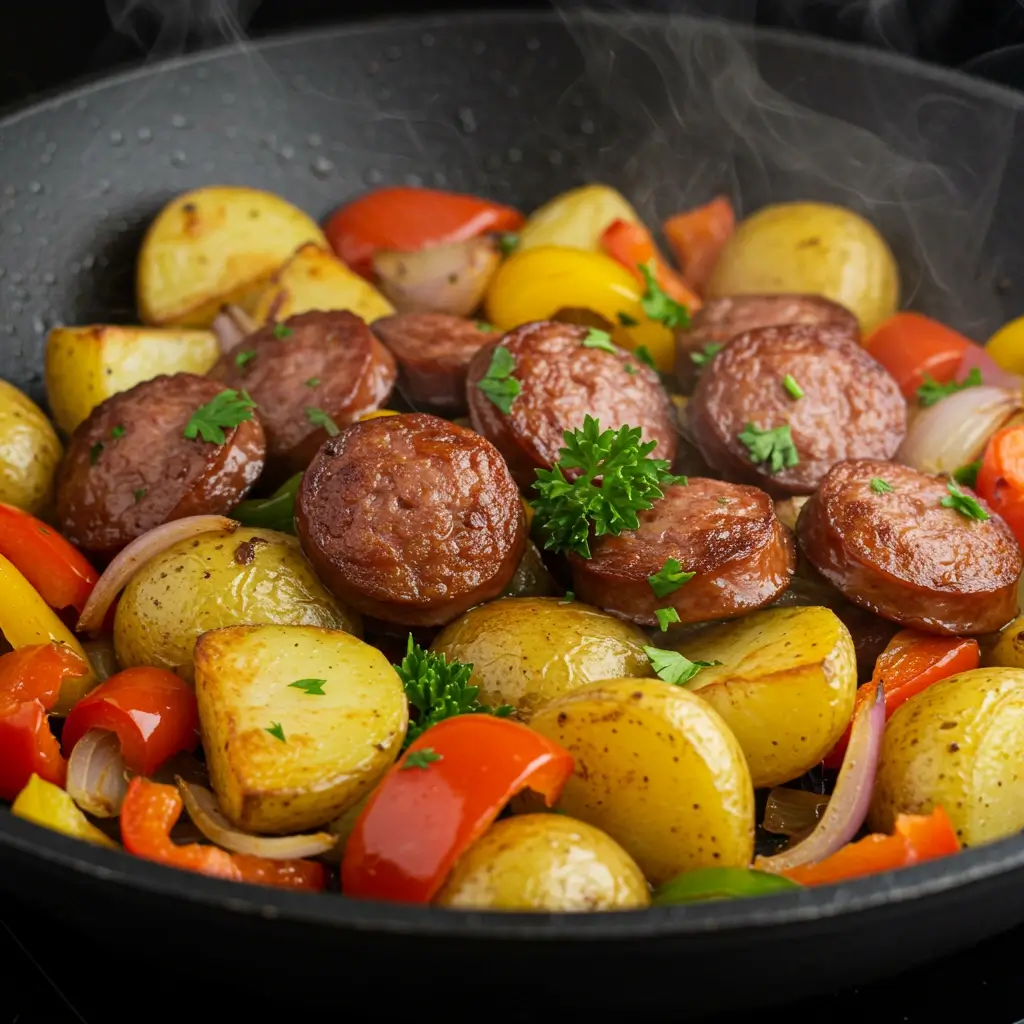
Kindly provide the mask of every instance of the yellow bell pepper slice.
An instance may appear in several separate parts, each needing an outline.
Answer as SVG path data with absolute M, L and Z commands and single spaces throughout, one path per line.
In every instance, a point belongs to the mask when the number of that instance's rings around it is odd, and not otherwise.
M 12 814 L 25 820 L 68 836 L 113 849 L 119 849 L 117 844 L 89 821 L 68 793 L 59 787 L 43 780 L 33 772 L 28 782 L 18 795 L 11 807 Z
M 519 231 L 519 249 L 523 250 L 541 246 L 559 246 L 601 252 L 600 237 L 615 219 L 640 223 L 637 212 L 618 191 L 606 185 L 591 184 L 568 191 L 553 198 L 530 215 Z
M 379 409 L 363 414 L 358 418 L 358 422 L 362 422 L 378 418 L 390 416 L 399 415 L 399 413 L 393 410 L 385 409 Z
M 644 345 L 660 371 L 671 372 L 675 359 L 675 340 L 673 332 L 660 323 L 647 318 L 641 306 L 644 289 L 630 271 L 606 254 L 565 247 L 543 246 L 514 252 L 500 267 L 490 283 L 485 299 L 487 318 L 503 332 L 527 322 L 546 319 L 563 307 L 582 307 L 596 312 L 612 323 L 626 322 L 633 348 Z
M 985 345 L 986 352 L 1000 368 L 1008 372 L 1024 375 L 1024 316 L 1009 322 L 995 332 Z
M 89 664 L 88 658 L 77 639 L 25 578 L 8 559 L 0 555 L 0 630 L 14 649 L 51 642 L 62 643 Z M 81 698 L 98 684 L 91 669 L 85 676 L 65 679 L 57 702 L 52 710 L 55 715 L 66 715 Z

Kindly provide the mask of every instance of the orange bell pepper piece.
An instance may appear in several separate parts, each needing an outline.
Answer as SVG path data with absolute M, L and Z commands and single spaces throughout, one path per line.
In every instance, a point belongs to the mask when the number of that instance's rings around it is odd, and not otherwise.
M 895 379 L 904 397 L 909 401 L 915 400 L 917 390 L 927 376 L 939 383 L 947 383 L 955 377 L 965 355 L 975 343 L 956 331 L 935 320 L 915 312 L 906 311 L 898 313 L 881 323 L 864 342 L 864 347 Z
M 639 269 L 641 265 L 650 267 L 659 286 L 669 297 L 685 306 L 691 313 L 702 306 L 701 298 L 692 290 L 678 273 L 669 266 L 658 250 L 650 233 L 643 225 L 619 219 L 612 222 L 601 236 L 600 243 L 605 252 L 628 270 L 643 284 L 645 279 Z
M 893 835 L 873 834 L 843 847 L 829 857 L 815 864 L 800 866 L 781 873 L 786 877 L 799 884 L 810 886 L 834 884 L 855 878 L 902 868 L 959 852 L 960 845 L 948 816 L 941 807 L 936 807 L 930 815 L 897 815 Z
M 976 480 L 975 490 L 1007 524 L 1020 542 L 1024 544 L 1024 424 L 1005 428 L 995 433 L 988 442 Z
M 736 218 L 732 203 L 726 196 L 718 196 L 706 204 L 675 214 L 664 222 L 663 230 L 678 267 L 689 286 L 700 296 L 704 296 L 712 273 L 724 246 L 735 230 Z

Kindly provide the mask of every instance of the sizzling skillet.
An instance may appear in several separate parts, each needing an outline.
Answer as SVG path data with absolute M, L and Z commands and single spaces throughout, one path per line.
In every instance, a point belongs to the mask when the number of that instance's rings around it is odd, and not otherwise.
M 564 23 L 535 16 L 486 15 L 340 30 L 180 61 L 58 98 L 0 123 L 0 246 L 3 376 L 41 399 L 42 344 L 53 322 L 132 321 L 132 269 L 141 228 L 171 195 L 215 180 L 270 188 L 317 215 L 370 185 L 407 180 L 478 192 L 528 208 L 581 180 L 608 180 L 635 198 L 648 221 L 724 188 L 749 210 L 770 200 L 811 196 L 843 203 L 870 215 L 898 250 L 911 302 L 980 337 L 1021 310 L 1024 259 L 1014 234 L 1024 203 L 1012 185 L 1024 166 L 1024 144 L 1013 140 L 1021 103 L 1009 93 L 880 55 L 777 34 L 727 39 L 707 25 L 652 17 Z M 465 991 L 465 978 L 514 977 L 543 957 L 544 970 L 531 972 L 531 986 L 572 1004 L 672 1006 L 679 1015 L 759 1003 L 853 982 L 938 955 L 1024 920 L 1024 839 L 1018 838 L 900 873 L 766 901 L 700 906 L 613 917 L 460 915 L 251 889 L 160 868 L 43 832 L 4 813 L 0 825 L 4 886 L 110 937 L 143 927 L 155 955 L 193 954 L 200 935 L 204 958 L 180 956 L 179 962 L 243 967 L 248 984 L 321 994 L 333 979 L 442 984 L 448 992 Z

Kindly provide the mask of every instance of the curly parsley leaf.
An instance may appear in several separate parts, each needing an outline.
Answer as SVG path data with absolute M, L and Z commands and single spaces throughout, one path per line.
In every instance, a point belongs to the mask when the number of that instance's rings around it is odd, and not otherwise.
M 870 486 L 872 491 L 878 494 L 892 493 L 895 489 L 888 482 L 883 479 L 878 477 L 873 477 L 870 482 Z
M 617 318 L 620 325 L 626 327 L 633 327 L 639 325 L 639 321 L 628 313 L 627 313 L 621 311 L 617 313 Z
M 516 365 L 514 357 L 506 347 L 499 345 L 493 351 L 491 362 L 485 375 L 475 385 L 506 415 L 510 412 L 511 406 L 521 390 L 520 382 L 512 375 Z
M 695 573 L 684 571 L 680 562 L 673 558 L 668 557 L 660 571 L 648 577 L 648 582 L 657 597 L 662 598 L 674 592 L 694 577 Z
M 473 666 L 456 660 L 448 661 L 443 654 L 423 650 L 409 634 L 406 656 L 396 670 L 402 681 L 408 701 L 418 714 L 416 720 L 410 722 L 404 746 L 411 744 L 416 738 L 433 725 L 445 719 L 465 714 L 492 714 L 498 717 L 507 717 L 515 710 L 510 704 L 493 707 L 481 704 L 478 699 L 479 687 L 469 685 Z
M 916 394 L 919 404 L 924 407 L 932 406 L 945 397 L 968 388 L 982 385 L 981 373 L 979 367 L 973 367 L 961 383 L 954 380 L 944 384 L 940 384 L 928 375 L 924 376 L 922 384 L 918 387 Z
M 235 367 L 240 370 L 244 370 L 251 361 L 256 358 L 257 354 L 255 350 L 244 350 L 237 353 L 234 359 Z
M 226 441 L 225 429 L 231 429 L 253 418 L 253 409 L 257 406 L 246 391 L 237 391 L 229 389 L 219 393 L 216 397 L 195 411 L 190 418 L 184 430 L 184 436 L 189 439 L 195 439 L 198 435 L 207 443 L 222 444 Z
M 756 465 L 767 463 L 769 474 L 777 474 L 784 468 L 791 468 L 799 464 L 799 456 L 792 438 L 789 423 L 775 428 L 763 430 L 757 427 L 752 423 L 748 423 L 744 431 L 738 435 L 738 439 L 747 447 L 751 462 Z
M 315 426 L 322 427 L 326 432 L 329 437 L 336 437 L 340 432 L 338 427 L 328 413 L 321 408 L 313 407 L 305 407 L 305 413 L 308 421 Z
M 981 459 L 976 461 L 962 466 L 953 471 L 952 476 L 955 481 L 962 485 L 974 488 L 976 487 L 978 474 L 981 468 L 982 463 Z
M 952 508 L 967 518 L 979 521 L 985 521 L 990 518 L 989 514 L 983 509 L 977 500 L 963 492 L 955 481 L 949 480 L 947 484 L 948 496 L 942 498 L 940 503 L 943 507 Z
M 647 655 L 656 674 L 663 680 L 678 685 L 686 685 L 701 669 L 721 664 L 717 661 L 708 662 L 700 661 L 691 661 L 677 651 L 665 650 L 651 646 L 645 646 L 644 650 Z
M 712 359 L 724 348 L 724 344 L 720 343 L 708 343 L 699 351 L 691 352 L 690 357 L 691 361 L 698 367 L 703 367 Z
M 649 319 L 662 323 L 669 328 L 689 328 L 690 318 L 687 307 L 671 298 L 660 286 L 650 265 L 638 263 L 638 268 L 644 279 L 646 290 L 640 301 L 642 309 Z
M 592 528 L 596 536 L 608 534 L 618 535 L 625 529 L 638 529 L 638 513 L 651 508 L 654 501 L 663 497 L 665 488 L 680 480 L 669 472 L 670 461 L 649 458 L 657 442 L 642 442 L 642 428 L 625 426 L 602 431 L 598 420 L 586 414 L 583 428 L 563 433 L 565 444 L 554 467 L 549 470 L 537 470 L 535 487 L 538 497 L 530 502 L 547 549 L 562 553 L 573 551 L 585 558 L 590 558 L 589 537 Z
M 416 751 L 410 752 L 402 765 L 400 770 L 420 769 L 425 770 L 429 768 L 430 764 L 438 761 L 443 760 L 443 755 L 439 754 L 432 748 L 427 747 Z
M 599 349 L 613 354 L 617 354 L 617 350 L 612 341 L 610 333 L 606 331 L 591 327 L 588 330 L 586 335 L 582 340 L 583 347 Z
M 299 679 L 287 685 L 290 687 L 303 690 L 307 695 L 326 695 L 323 686 L 326 682 L 326 679 L 314 678 Z
M 672 607 L 656 608 L 655 613 L 661 632 L 665 632 L 670 624 L 679 622 L 680 620 L 678 613 L 675 608 Z

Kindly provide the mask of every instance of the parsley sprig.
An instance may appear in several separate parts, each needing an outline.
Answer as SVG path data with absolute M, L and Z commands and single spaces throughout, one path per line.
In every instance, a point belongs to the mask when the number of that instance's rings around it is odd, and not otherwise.
M 671 298 L 660 286 L 651 267 L 645 264 L 637 264 L 646 285 L 646 290 L 640 301 L 641 307 L 649 319 L 663 323 L 667 328 L 689 328 L 690 324 L 689 312 L 686 306 Z
M 695 573 L 684 571 L 680 562 L 674 558 L 667 557 L 662 569 L 648 577 L 648 582 L 657 597 L 662 598 L 674 592 L 694 577 Z
M 442 720 L 460 715 L 480 713 L 506 717 L 515 710 L 510 704 L 493 707 L 481 704 L 478 699 L 479 687 L 468 685 L 474 666 L 456 660 L 448 661 L 443 654 L 423 650 L 409 634 L 406 656 L 396 670 L 402 681 L 408 701 L 418 713 L 417 719 L 410 723 L 404 745 L 408 746 L 425 731 Z
M 690 359 L 697 367 L 703 367 L 709 362 L 724 348 L 724 344 L 711 342 L 706 344 L 700 351 L 695 351 L 690 353 Z
M 573 551 L 585 558 L 590 558 L 589 537 L 592 528 L 596 536 L 608 534 L 618 535 L 625 529 L 638 529 L 638 512 L 652 508 L 654 501 L 663 497 L 664 488 L 684 479 L 671 475 L 669 461 L 650 458 L 657 442 L 642 442 L 642 428 L 625 426 L 602 431 L 598 420 L 586 415 L 583 428 L 563 433 L 565 444 L 553 469 L 537 470 L 535 487 L 538 497 L 530 502 L 545 540 L 544 548 L 558 552 Z M 574 471 L 580 471 L 571 481 L 565 475 Z
M 405 759 L 400 770 L 420 769 L 425 770 L 429 768 L 430 764 L 444 759 L 442 754 L 438 754 L 433 748 L 427 747 L 416 751 L 410 752 Z
M 960 467 L 954 470 L 952 474 L 953 479 L 959 484 L 973 488 L 975 488 L 977 483 L 977 478 L 981 468 L 982 463 L 981 459 Z
M 980 386 L 982 382 L 981 373 L 979 367 L 973 367 L 963 381 L 952 380 L 944 384 L 938 382 L 928 375 L 924 376 L 922 384 L 918 387 L 916 394 L 919 404 L 924 407 L 932 406 L 945 397 L 952 394 L 970 387 Z
M 188 439 L 196 439 L 198 435 L 205 443 L 224 444 L 226 440 L 225 429 L 231 429 L 253 418 L 253 410 L 257 405 L 245 390 L 240 392 L 228 389 L 219 393 L 214 399 L 197 409 L 190 418 L 184 430 L 184 436 Z
M 799 464 L 799 456 L 792 438 L 789 423 L 775 428 L 763 430 L 749 422 L 744 430 L 737 437 L 747 447 L 751 462 L 757 465 L 767 463 L 769 474 L 777 474 L 784 468 L 791 468 Z
M 990 518 L 989 514 L 984 510 L 976 499 L 964 493 L 955 481 L 950 480 L 946 482 L 949 495 L 942 498 L 940 503 L 943 507 L 952 508 L 967 518 L 979 521 L 985 521 Z
M 317 407 L 306 407 L 305 412 L 307 419 L 312 425 L 323 428 L 329 437 L 336 437 L 340 432 L 340 430 L 334 421 L 326 411 Z
M 295 688 L 300 689 L 308 695 L 326 695 L 323 686 L 326 682 L 326 679 L 318 678 L 303 678 L 288 684 L 289 688 Z
M 667 631 L 669 625 L 680 622 L 680 618 L 676 609 L 672 607 L 655 608 L 655 615 L 661 632 Z
M 617 350 L 612 342 L 611 333 L 597 328 L 590 327 L 586 335 L 582 340 L 583 347 L 599 349 L 615 355 Z
M 892 493 L 894 490 L 893 486 L 883 479 L 878 477 L 873 477 L 870 482 L 870 487 L 873 492 L 879 494 Z
M 706 662 L 702 661 L 691 661 L 677 651 L 666 650 L 646 645 L 644 649 L 656 674 L 665 681 L 678 685 L 684 685 L 694 678 L 701 669 L 721 664 L 719 661 Z
M 493 351 L 491 362 L 485 375 L 475 385 L 506 415 L 510 412 L 512 404 L 521 391 L 521 384 L 513 375 L 515 364 L 514 356 L 506 347 L 499 345 Z

